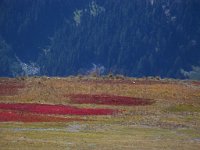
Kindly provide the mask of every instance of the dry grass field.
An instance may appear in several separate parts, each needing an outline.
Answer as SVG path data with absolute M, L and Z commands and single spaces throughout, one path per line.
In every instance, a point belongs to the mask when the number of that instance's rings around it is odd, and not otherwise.
M 141 78 L 93 77 L 82 77 L 53 78 L 45 77 L 13 78 L 0 78 L 0 149 L 6 150 L 27 149 L 41 149 L 54 150 L 60 149 L 64 150 L 73 149 L 95 149 L 100 150 L 115 149 L 158 150 L 162 149 L 171 150 L 200 150 L 200 82 L 194 81 L 182 80 Z

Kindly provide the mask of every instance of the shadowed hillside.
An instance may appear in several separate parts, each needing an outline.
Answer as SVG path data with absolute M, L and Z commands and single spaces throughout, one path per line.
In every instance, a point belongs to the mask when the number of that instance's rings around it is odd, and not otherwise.
M 105 73 L 118 73 L 130 76 L 155 76 L 181 78 L 190 78 L 199 79 L 200 37 L 200 2 L 196 0 L 127 0 L 123 1 L 119 0 L 45 0 L 23 0 L 19 1 L 15 0 L 2 0 L 0 3 L 0 32 L 1 40 L 8 44 L 12 50 L 12 55 L 8 54 L 6 59 L 2 59 L 5 54 L 0 51 L 1 59 L 0 64 L 1 68 L 0 73 L 1 76 L 14 76 L 23 74 L 28 75 L 34 74 L 38 75 L 61 76 L 76 74 L 85 74 L 90 70 L 93 64 L 99 65 L 105 68 Z M 24 68 L 16 58 L 17 57 L 31 68 L 37 67 L 39 71 L 33 73 Z M 7 49 L 1 46 L 1 51 L 6 51 Z M 8 65 L 7 59 L 9 62 L 10 68 L 4 68 Z M 22 70 L 12 68 L 20 68 L 21 65 Z

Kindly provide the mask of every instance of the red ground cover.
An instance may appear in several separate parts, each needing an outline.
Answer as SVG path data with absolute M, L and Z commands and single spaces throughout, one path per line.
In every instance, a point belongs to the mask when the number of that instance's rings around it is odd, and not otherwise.
M 49 114 L 66 115 L 108 115 L 112 114 L 116 112 L 116 110 L 108 109 L 99 109 L 83 108 L 79 108 L 70 106 L 62 105 L 56 105 L 42 104 L 18 103 L 12 104 L 4 103 L 0 103 L 0 109 L 7 110 L 13 110 L 25 112 L 28 112 L 40 114 Z
M 192 83 L 193 85 L 200 86 L 200 82 L 198 81 L 193 81 Z
M 24 88 L 25 87 L 24 84 L 14 81 L 10 81 L 2 82 L 1 80 L 0 85 L 0 96 L 12 95 L 17 94 L 18 90 Z
M 71 103 L 80 104 L 95 104 L 112 105 L 117 105 L 132 106 L 145 105 L 149 105 L 153 103 L 153 101 L 151 100 L 143 99 L 139 98 L 135 98 L 123 96 L 105 95 L 99 95 L 81 94 L 74 94 L 67 96 L 69 97 L 71 101 L 70 101 Z
M 80 121 L 83 119 L 69 118 L 59 117 L 43 115 L 32 114 L 28 113 L 24 112 L 26 113 L 11 111 L 0 111 L 0 122 L 8 122 L 12 121 L 27 122 L 59 122 L 76 121 Z

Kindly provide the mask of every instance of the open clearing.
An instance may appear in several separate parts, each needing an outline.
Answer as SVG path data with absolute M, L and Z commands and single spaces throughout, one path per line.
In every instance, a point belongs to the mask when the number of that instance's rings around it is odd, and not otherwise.
M 175 149 L 186 150 L 190 149 L 195 150 L 200 150 L 200 82 L 163 79 L 159 80 L 155 79 L 115 78 L 74 77 L 62 78 L 36 77 L 20 78 L 15 79 L 7 78 L 0 78 L 0 141 L 1 149 L 46 149 L 50 150 L 59 149 L 138 149 L 151 149 L 158 150 L 163 149 L 170 150 Z

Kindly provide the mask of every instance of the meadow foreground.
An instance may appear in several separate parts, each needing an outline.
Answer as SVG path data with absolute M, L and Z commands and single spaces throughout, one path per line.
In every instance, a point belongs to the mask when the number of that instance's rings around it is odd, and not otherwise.
M 1 149 L 46 149 L 50 150 L 59 149 L 137 149 L 157 149 L 196 150 L 200 149 L 200 82 L 197 81 L 160 79 L 116 78 L 101 77 L 97 78 L 91 77 L 74 77 L 60 78 L 38 77 L 31 77 L 29 78 L 0 78 L 0 141 Z

